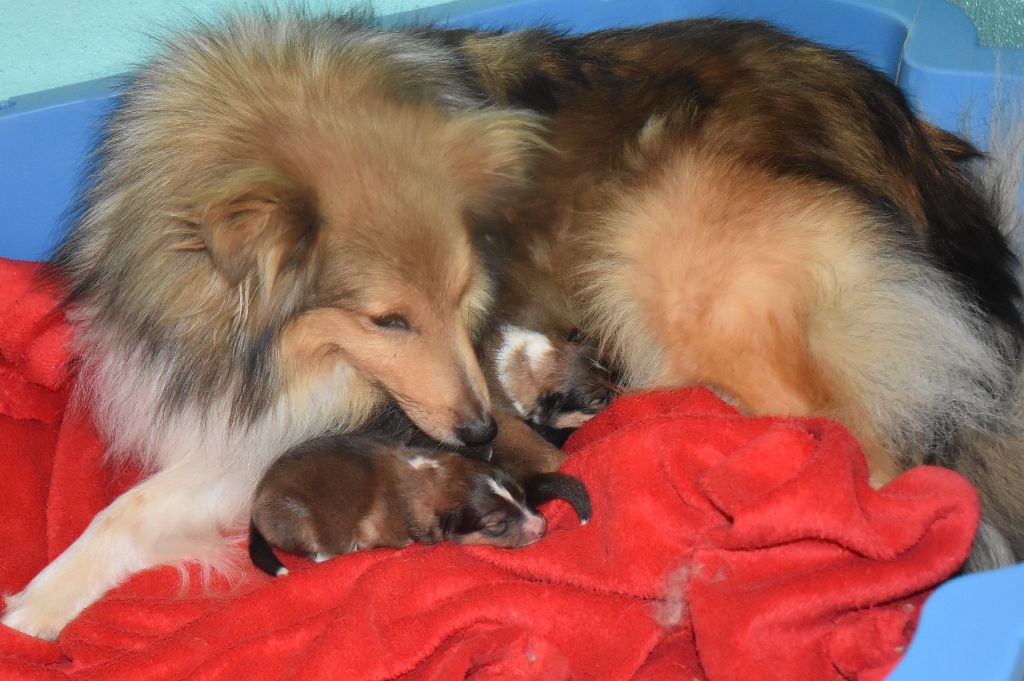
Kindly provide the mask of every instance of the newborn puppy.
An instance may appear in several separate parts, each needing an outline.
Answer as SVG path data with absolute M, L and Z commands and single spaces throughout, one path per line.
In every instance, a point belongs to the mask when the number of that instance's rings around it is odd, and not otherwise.
M 250 557 L 255 565 L 273 576 L 288 573 L 272 550 L 272 545 L 291 553 L 305 554 L 318 562 L 340 554 L 371 547 L 403 547 L 413 542 L 430 543 L 445 539 L 468 544 L 481 544 L 511 548 L 526 546 L 544 536 L 547 521 L 531 506 L 557 497 L 571 502 L 583 523 L 590 519 L 590 500 L 586 489 L 578 479 L 557 472 L 533 476 L 522 486 L 503 470 L 486 461 L 444 451 L 412 448 L 368 436 L 337 435 L 323 437 L 300 445 L 271 465 L 255 491 L 250 528 Z
M 491 373 L 497 380 L 496 396 L 503 397 L 515 412 L 545 439 L 560 447 L 571 433 L 609 404 L 619 391 L 614 374 L 599 361 L 594 347 L 580 338 L 576 330 L 563 337 L 541 333 L 511 325 L 503 325 L 492 338 L 488 350 Z

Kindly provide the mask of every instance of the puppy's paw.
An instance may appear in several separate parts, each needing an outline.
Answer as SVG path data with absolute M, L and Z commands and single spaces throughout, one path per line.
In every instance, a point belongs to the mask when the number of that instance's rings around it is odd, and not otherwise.
M 607 405 L 615 395 L 616 389 L 607 370 L 598 362 L 593 348 L 583 343 L 573 334 L 564 339 L 550 337 L 540 333 L 513 326 L 506 326 L 501 329 L 493 362 L 496 375 L 503 392 L 521 418 L 536 425 L 557 429 L 577 428 Z
M 63 628 L 71 619 L 67 614 L 67 609 L 60 604 L 48 604 L 37 599 L 31 601 L 26 599 L 23 594 L 19 594 L 6 597 L 6 610 L 0 619 L 0 623 L 28 635 L 47 640 L 55 640 Z

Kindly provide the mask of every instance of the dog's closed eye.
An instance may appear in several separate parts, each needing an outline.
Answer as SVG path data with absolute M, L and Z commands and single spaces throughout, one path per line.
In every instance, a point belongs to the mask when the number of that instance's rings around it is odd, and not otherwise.
M 386 314 L 388 315 L 374 316 L 370 318 L 373 324 L 379 328 L 391 330 L 410 331 L 412 327 L 409 321 L 403 316 L 399 314 Z

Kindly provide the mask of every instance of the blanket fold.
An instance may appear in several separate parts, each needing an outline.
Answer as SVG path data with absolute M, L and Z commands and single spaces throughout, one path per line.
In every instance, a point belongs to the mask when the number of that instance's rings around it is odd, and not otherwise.
M 865 462 L 855 441 L 842 427 L 824 419 L 747 418 L 704 389 L 682 389 L 621 397 L 569 440 L 566 471 L 582 478 L 593 496 L 593 520 L 581 528 L 568 504 L 556 500 L 543 508 L 550 525 L 546 538 L 518 551 L 445 544 L 365 551 L 315 565 L 299 557 L 283 556 L 291 574 L 272 580 L 243 562 L 240 581 L 216 577 L 204 585 L 196 568 L 185 588 L 175 568 L 162 567 L 134 576 L 89 608 L 50 644 L 0 626 L 0 679 L 267 679 L 316 678 L 372 680 L 524 679 L 880 679 L 896 662 L 912 636 L 921 604 L 929 591 L 956 571 L 968 554 L 978 520 L 978 498 L 969 483 L 948 469 L 915 468 L 878 491 L 869 488 Z M 69 347 L 71 332 L 59 312 L 58 287 L 41 283 L 37 264 L 0 260 L 0 287 L 9 294 L 0 304 L 0 463 L 7 479 L 0 528 L 0 589 L 13 593 L 77 537 L 97 511 L 138 479 L 137 472 L 103 467 L 103 446 L 84 404 L 71 410 L 67 402 L 76 378 Z

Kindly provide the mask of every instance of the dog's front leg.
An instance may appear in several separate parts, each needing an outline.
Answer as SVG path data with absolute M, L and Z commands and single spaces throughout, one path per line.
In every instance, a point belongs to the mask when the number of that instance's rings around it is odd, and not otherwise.
M 248 508 L 250 490 L 245 481 L 225 476 L 211 481 L 209 473 L 183 463 L 155 474 L 120 496 L 95 517 L 80 537 L 27 585 L 20 593 L 8 597 L 1 622 L 8 626 L 39 638 L 54 639 L 65 625 L 112 587 L 131 574 L 157 565 L 194 559 L 214 565 L 226 544 L 220 537 L 219 529 L 235 522 Z
M 520 481 L 524 480 L 535 474 L 555 471 L 565 459 L 565 454 L 541 437 L 527 424 L 513 414 L 496 408 L 493 413 L 498 426 L 498 433 L 491 446 L 492 450 L 491 461 L 507 471 Z

